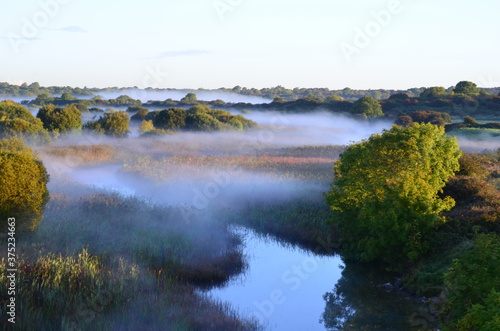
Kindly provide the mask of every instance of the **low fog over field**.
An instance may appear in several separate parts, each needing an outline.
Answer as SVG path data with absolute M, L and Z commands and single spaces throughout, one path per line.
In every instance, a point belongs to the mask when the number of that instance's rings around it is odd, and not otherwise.
M 321 185 L 323 190 L 330 182 L 309 184 L 292 177 L 278 176 L 279 170 L 271 174 L 267 173 L 265 167 L 247 165 L 242 167 L 241 162 L 254 162 L 252 158 L 264 157 L 267 152 L 275 158 L 280 149 L 302 146 L 344 145 L 367 138 L 372 134 L 390 127 L 390 121 L 360 121 L 337 115 L 326 113 L 302 114 L 285 114 L 253 112 L 244 115 L 260 124 L 260 128 L 243 132 L 198 133 L 190 132 L 180 132 L 154 139 L 132 138 L 122 140 L 86 135 L 63 138 L 55 145 L 61 148 L 67 145 L 111 145 L 126 160 L 119 163 L 100 165 L 82 168 L 78 166 L 82 160 L 76 161 L 67 156 L 64 160 L 45 159 L 47 166 L 55 172 L 52 176 L 66 175 L 80 183 L 117 190 L 125 194 L 137 194 L 153 199 L 156 203 L 202 205 L 208 200 L 230 201 L 230 198 L 251 200 L 250 195 L 262 200 L 269 196 L 279 200 L 281 195 L 290 198 Z M 176 156 L 193 157 L 193 161 L 184 160 L 168 163 L 169 158 Z M 150 173 L 145 169 L 138 170 L 138 160 L 147 160 Z M 314 161 L 320 163 L 333 162 L 334 156 Z M 220 157 L 220 160 L 204 160 L 202 156 Z M 245 159 L 226 160 L 238 155 L 247 157 Z M 274 158 L 271 162 L 286 162 L 286 158 L 278 159 Z M 169 179 L 159 180 L 160 174 Z M 198 192 L 213 191 L 203 194 Z
M 114 99 L 122 95 L 127 95 L 134 99 L 138 99 L 144 102 L 152 100 L 163 100 L 170 99 L 178 101 L 184 97 L 192 90 L 155 90 L 133 89 L 127 89 L 125 90 L 115 91 L 100 93 L 99 95 L 104 99 Z M 240 102 L 257 104 L 264 103 L 269 103 L 273 100 L 256 96 L 248 96 L 234 93 L 211 91 L 193 91 L 196 93 L 198 100 L 209 101 L 222 100 L 226 102 L 236 103 Z

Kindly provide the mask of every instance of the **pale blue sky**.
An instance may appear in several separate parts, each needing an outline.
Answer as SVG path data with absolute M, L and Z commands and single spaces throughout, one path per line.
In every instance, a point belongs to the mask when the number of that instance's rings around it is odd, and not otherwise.
M 141 1 L 115 0 L 70 0 L 12 1 L 0 0 L 2 10 L 0 14 L 0 80 L 15 83 L 39 81 L 42 85 L 61 85 L 97 87 L 116 86 L 191 88 L 211 88 L 241 86 L 261 88 L 281 85 L 286 87 L 371 88 L 404 88 L 441 85 L 448 87 L 462 80 L 471 80 L 482 86 L 500 86 L 500 67 L 498 63 L 500 51 L 500 2 L 496 0 L 467 1 L 463 0 L 359 0 L 349 1 L 327 0 L 292 0 L 284 1 L 262 0 L 145 0 Z M 373 14 L 392 6 L 397 9 L 380 25 Z M 358 36 L 358 30 L 372 29 L 367 41 Z M 356 51 L 346 55 L 341 48 L 345 48 Z

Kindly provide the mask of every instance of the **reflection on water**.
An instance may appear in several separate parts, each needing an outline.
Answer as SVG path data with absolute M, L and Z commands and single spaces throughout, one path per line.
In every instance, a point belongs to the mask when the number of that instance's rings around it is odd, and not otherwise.
M 237 277 L 223 288 L 211 290 L 209 294 L 215 299 L 228 302 L 239 311 L 242 316 L 259 320 L 269 330 L 325 330 L 319 321 L 324 308 L 323 294 L 332 288 L 340 277 L 342 260 L 337 256 L 318 256 L 297 248 L 284 246 L 271 239 L 262 238 L 250 230 L 239 227 L 234 230 L 243 236 L 245 245 L 244 252 L 247 256 L 249 267 L 246 273 Z
M 348 263 L 345 267 L 340 278 L 332 291 L 326 293 L 323 297 L 326 303 L 325 310 L 322 316 L 322 322 L 328 330 L 434 330 L 434 319 L 428 310 L 424 307 L 413 297 L 401 290 L 395 289 L 391 285 L 383 286 L 384 279 L 374 272 L 371 267 Z
M 421 306 L 415 298 L 399 290 L 389 290 L 381 285 L 388 281 L 370 267 L 353 264 L 344 265 L 339 256 L 319 256 L 299 248 L 282 245 L 274 240 L 260 236 L 251 230 L 236 226 L 233 230 L 243 236 L 245 245 L 244 252 L 249 266 L 247 272 L 230 281 L 225 287 L 213 289 L 208 293 L 213 299 L 230 303 L 243 317 L 257 319 L 268 330 L 397 330 L 432 330 L 432 317 Z

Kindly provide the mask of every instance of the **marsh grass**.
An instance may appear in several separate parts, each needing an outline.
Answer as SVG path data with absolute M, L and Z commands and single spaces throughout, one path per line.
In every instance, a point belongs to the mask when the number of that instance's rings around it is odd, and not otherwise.
M 119 259 L 117 267 L 113 269 L 104 266 L 96 256 L 91 256 L 85 248 L 76 256 L 67 256 L 52 254 L 43 255 L 33 262 L 20 261 L 17 274 L 17 293 L 16 300 L 19 304 L 17 308 L 21 315 L 17 319 L 17 326 L 23 329 L 37 325 L 41 327 L 50 326 L 56 329 L 71 320 L 76 323 L 80 322 L 79 315 L 82 310 L 91 309 L 96 310 L 101 313 L 111 310 L 133 299 L 137 292 L 139 280 L 139 270 L 137 265 L 130 264 L 123 259 Z M 6 266 L 5 260 L 3 258 L 0 264 L 0 287 L 2 295 L 2 302 L 6 302 L 7 298 L 3 296 L 7 293 Z
M 331 181 L 333 173 L 332 169 L 334 164 L 337 151 L 332 155 L 317 157 L 314 152 L 321 154 L 325 149 L 298 150 L 300 156 L 293 156 L 293 152 L 289 149 L 281 150 L 273 153 L 269 152 L 258 155 L 212 155 L 190 156 L 175 156 L 155 159 L 150 157 L 144 157 L 124 163 L 123 171 L 137 175 L 158 182 L 166 183 L 174 181 L 180 177 L 196 181 L 207 177 L 207 168 L 214 172 L 223 171 L 231 172 L 235 169 L 242 169 L 259 174 L 264 174 L 282 180 L 302 180 L 323 183 Z
M 103 191 L 70 195 L 64 187 L 61 193 L 54 192 L 47 208 L 44 221 L 36 233 L 23 237 L 22 250 L 18 253 L 23 260 L 18 275 L 19 292 L 18 307 L 25 327 L 37 324 L 41 329 L 54 330 L 77 328 L 84 329 L 93 325 L 104 330 L 111 329 L 143 329 L 144 324 L 152 329 L 161 329 L 168 324 L 168 329 L 191 330 L 258 330 L 258 325 L 253 322 L 241 320 L 235 312 L 227 307 L 210 301 L 194 291 L 194 287 L 205 288 L 223 285 L 232 275 L 242 272 L 246 266 L 240 248 L 241 242 L 237 236 L 228 232 L 226 225 L 199 219 L 186 223 L 179 208 L 155 205 L 135 197 L 125 197 L 116 193 Z M 138 308 L 145 299 L 164 303 L 166 307 L 154 307 L 161 316 L 153 316 L 149 308 L 144 307 L 135 312 L 131 307 Z M 5 263 L 0 268 L 5 278 Z M 175 301 L 165 300 L 163 296 L 170 297 Z M 2 278 L 2 286 L 8 283 Z M 2 295 L 8 292 L 2 288 Z M 3 304 L 8 298 L 2 297 Z
M 257 330 L 261 328 L 256 321 L 245 320 L 226 303 L 215 302 L 200 291 L 223 285 L 233 276 L 242 272 L 247 268 L 242 251 L 242 242 L 238 234 L 228 230 L 231 224 L 239 224 L 254 228 L 263 235 L 271 235 L 288 243 L 298 244 L 305 248 L 316 249 L 320 246 L 318 239 L 330 242 L 325 236 L 335 232 L 325 222 L 331 215 L 320 191 L 315 187 L 312 192 L 303 192 L 304 199 L 282 199 L 278 201 L 246 201 L 243 205 L 197 213 L 186 222 L 183 206 L 156 205 L 149 200 L 82 186 L 56 175 L 50 185 L 51 199 L 46 209 L 43 222 L 35 233 L 25 235 L 19 253 L 21 260 L 18 276 L 19 292 L 18 305 L 20 329 L 30 329 L 34 324 L 42 330 L 80 329 L 115 330 Z M 221 169 L 237 167 L 260 174 L 266 174 L 285 183 L 294 180 L 300 183 L 319 183 L 324 187 L 331 182 L 332 166 L 343 148 L 327 146 L 270 149 L 254 154 L 247 154 L 231 149 L 229 153 L 203 154 L 195 142 L 186 150 L 171 142 L 142 139 L 126 146 L 119 141 L 111 145 L 48 147 L 42 151 L 47 159 L 70 160 L 77 166 L 124 161 L 124 172 L 137 174 L 142 179 L 168 181 L 177 178 L 182 171 L 193 180 L 206 176 L 206 168 Z M 5 264 L 1 264 L 0 270 L 5 276 Z M 331 250 L 317 253 L 332 254 Z M 8 291 L 1 287 L 2 296 Z M 7 297 L 1 296 L 2 305 Z M 7 282 L 2 278 L 2 287 Z
M 102 144 L 98 145 L 74 145 L 58 147 L 60 146 L 51 146 L 42 148 L 40 152 L 47 155 L 47 157 L 62 160 L 70 160 L 76 166 L 92 165 L 112 162 L 117 157 L 117 152 L 113 146 L 106 144 Z

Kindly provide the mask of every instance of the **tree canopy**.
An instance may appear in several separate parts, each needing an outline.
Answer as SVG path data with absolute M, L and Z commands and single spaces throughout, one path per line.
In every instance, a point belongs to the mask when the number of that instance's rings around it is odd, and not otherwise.
M 446 89 L 443 87 L 431 87 L 426 89 L 420 94 L 420 98 L 433 98 L 446 95 Z
M 98 133 L 104 134 L 115 137 L 124 137 L 128 135 L 129 131 L 129 125 L 130 119 L 128 115 L 125 111 L 114 111 L 103 114 L 97 121 L 90 121 L 83 127 Z
M 454 330 L 498 330 L 500 325 L 500 238 L 497 234 L 479 234 L 475 239 L 474 246 L 453 263 L 453 265 L 445 275 L 445 283 L 449 290 L 449 294 L 446 299 L 447 325 Z
M 360 99 L 354 103 L 353 110 L 354 113 L 363 117 L 364 118 L 370 118 L 379 117 L 384 115 L 380 103 L 375 99 L 371 97 L 367 96 Z
M 160 111 L 154 118 L 153 121 L 154 126 L 159 129 L 170 130 L 176 131 L 186 126 L 186 110 L 182 108 L 171 108 Z
M 180 102 L 185 104 L 194 105 L 198 102 L 196 94 L 192 93 L 188 93 L 187 95 L 180 100 Z
M 23 106 L 11 101 L 0 102 L 0 138 L 8 138 L 15 137 L 29 141 L 30 143 L 41 144 L 50 143 L 50 137 L 48 133 L 44 128 L 41 120 L 35 117 Z
M 36 116 L 43 122 L 43 127 L 52 132 L 64 133 L 72 130 L 76 130 L 81 129 L 82 123 L 81 113 L 78 108 L 74 105 L 70 105 L 63 108 L 52 105 L 46 105 L 41 108 Z
M 471 96 L 478 96 L 480 93 L 480 91 L 475 83 L 467 81 L 460 81 L 455 87 L 453 91 L 456 94 L 463 94 Z
M 429 124 L 416 123 L 406 128 L 396 126 L 357 144 L 349 146 L 335 166 L 335 177 L 332 188 L 327 197 L 327 201 L 336 214 L 336 223 L 341 234 L 343 250 L 348 258 L 364 261 L 382 260 L 397 266 L 408 259 L 414 261 L 426 251 L 426 236 L 444 220 L 439 214 L 454 207 L 454 200 L 449 197 L 442 199 L 438 196 L 447 181 L 459 168 L 458 158 L 460 154 L 456 140 L 444 134 L 444 128 Z
M 7 230 L 7 222 L 8 218 L 16 218 L 16 231 L 25 231 L 35 229 L 42 217 L 45 206 L 49 198 L 49 193 L 46 186 L 49 179 L 47 172 L 41 161 L 37 159 L 29 148 L 25 147 L 22 141 L 18 139 L 2 139 L 0 142 L 0 218 L 1 228 L 0 233 L 5 233 Z

